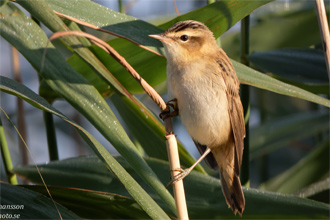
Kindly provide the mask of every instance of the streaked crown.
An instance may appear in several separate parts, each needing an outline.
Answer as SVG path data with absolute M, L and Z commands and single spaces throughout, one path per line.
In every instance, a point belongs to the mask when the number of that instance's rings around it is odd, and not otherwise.
M 175 33 L 182 31 L 196 30 L 200 30 L 209 31 L 209 30 L 203 23 L 196 21 L 192 20 L 188 20 L 186 21 L 181 21 L 176 23 L 170 28 L 164 33 L 176 32 Z
M 163 33 L 159 35 L 152 35 L 150 36 L 160 40 L 163 44 L 165 48 L 166 54 L 168 58 L 170 57 L 175 59 L 179 59 L 183 56 L 189 59 L 189 58 L 193 59 L 194 54 L 199 53 L 205 54 L 213 54 L 218 51 L 218 47 L 214 38 L 213 33 L 209 30 L 207 26 L 200 22 L 191 20 L 182 21 L 175 24 L 170 28 Z

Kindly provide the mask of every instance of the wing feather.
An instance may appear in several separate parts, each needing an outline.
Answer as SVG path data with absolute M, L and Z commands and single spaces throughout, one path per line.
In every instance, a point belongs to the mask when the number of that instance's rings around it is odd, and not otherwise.
M 219 55 L 217 58 L 217 63 L 219 64 L 221 72 L 226 88 L 226 92 L 228 104 L 229 108 L 228 108 L 235 144 L 236 157 L 235 162 L 235 172 L 238 176 L 239 174 L 242 161 L 244 145 L 245 129 L 244 114 L 242 105 L 241 100 L 239 94 L 239 81 L 237 77 L 233 66 L 231 62 L 228 57 L 222 49 L 220 49 Z

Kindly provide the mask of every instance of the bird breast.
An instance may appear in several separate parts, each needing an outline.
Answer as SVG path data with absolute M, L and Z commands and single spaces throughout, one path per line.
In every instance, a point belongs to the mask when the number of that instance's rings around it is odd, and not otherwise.
M 216 74 L 219 68 L 215 62 L 197 62 L 199 61 L 184 66 L 172 65 L 168 62 L 167 71 L 167 75 L 168 91 L 170 96 L 177 99 L 178 103 L 179 112 L 182 121 L 191 137 L 196 141 L 203 145 L 206 145 L 210 147 L 217 147 L 226 143 L 229 138 L 231 130 L 230 120 L 228 112 L 228 106 L 224 82 L 220 74 Z

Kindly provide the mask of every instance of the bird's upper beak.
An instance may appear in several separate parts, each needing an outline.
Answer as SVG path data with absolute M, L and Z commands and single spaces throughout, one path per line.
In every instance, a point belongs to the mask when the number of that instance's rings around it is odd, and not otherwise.
M 148 36 L 156 39 L 162 41 L 166 41 L 170 39 L 168 38 L 163 34 L 156 34 L 154 35 L 148 35 Z

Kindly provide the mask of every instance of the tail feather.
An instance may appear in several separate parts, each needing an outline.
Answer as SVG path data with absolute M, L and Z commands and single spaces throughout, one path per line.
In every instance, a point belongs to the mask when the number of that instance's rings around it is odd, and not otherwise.
M 225 178 L 223 172 L 226 172 L 220 170 L 220 174 L 222 189 L 224 195 L 228 206 L 229 207 L 233 210 L 234 214 L 238 212 L 241 217 L 245 207 L 245 200 L 241 185 L 241 183 L 239 178 L 235 173 L 232 183 L 230 180 L 231 184 L 227 182 Z
M 239 165 L 234 141 L 232 135 L 227 144 L 220 147 L 214 148 L 212 150 L 213 155 L 217 162 L 219 166 L 220 170 L 220 174 L 222 189 L 224 195 L 228 206 L 232 209 L 235 214 L 239 213 L 241 216 L 245 208 L 245 200 L 240 181 L 239 176 Z

